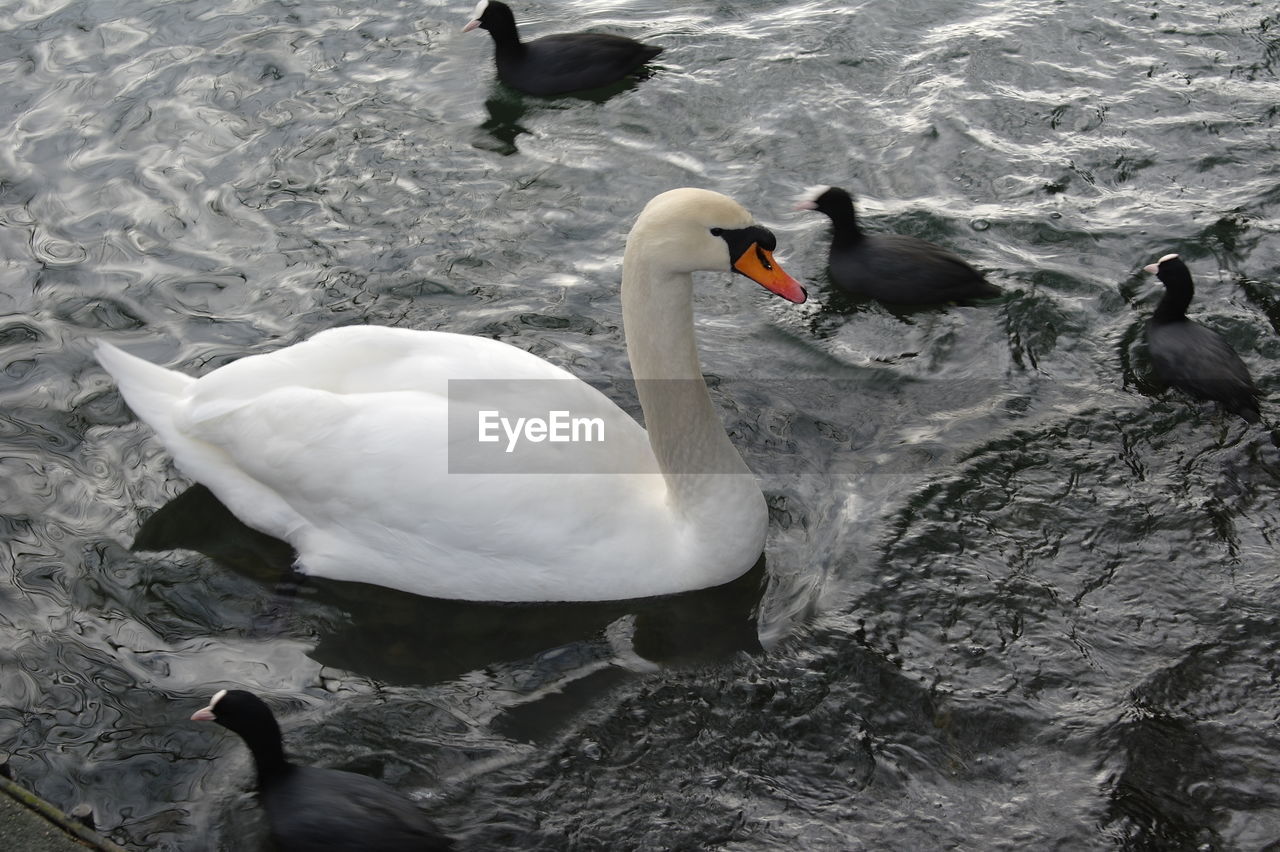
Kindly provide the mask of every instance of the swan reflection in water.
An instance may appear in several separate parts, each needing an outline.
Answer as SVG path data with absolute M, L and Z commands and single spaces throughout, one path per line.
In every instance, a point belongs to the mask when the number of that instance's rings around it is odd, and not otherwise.
M 484 603 L 426 598 L 364 583 L 334 581 L 302 575 L 293 570 L 294 550 L 286 543 L 249 527 L 234 516 L 207 488 L 197 483 L 149 516 L 138 532 L 132 550 L 142 552 L 193 549 L 222 566 L 265 583 L 277 583 L 280 606 L 260 619 L 258 629 L 269 636 L 288 633 L 298 605 L 334 606 L 345 614 L 338 624 L 328 619 L 310 656 L 319 663 L 391 683 L 416 684 L 446 681 L 496 662 L 534 657 L 556 648 L 563 663 L 585 664 L 590 656 L 602 663 L 617 662 L 619 653 L 629 658 L 623 665 L 691 665 L 726 659 L 740 652 L 759 653 L 758 609 L 767 581 L 764 556 L 749 572 L 723 586 L 664 597 L 611 602 L 526 604 Z

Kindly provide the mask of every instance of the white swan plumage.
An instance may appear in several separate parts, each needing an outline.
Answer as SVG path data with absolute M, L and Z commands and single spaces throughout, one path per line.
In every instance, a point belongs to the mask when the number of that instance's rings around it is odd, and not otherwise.
M 622 292 L 624 333 L 648 432 L 596 389 L 556 366 L 504 342 L 458 334 L 371 326 L 328 329 L 299 344 L 232 362 L 197 379 L 163 368 L 99 341 L 96 355 L 135 414 L 152 428 L 184 474 L 205 485 L 243 522 L 293 545 L 300 571 L 333 579 L 371 583 L 431 597 L 484 601 L 600 601 L 670 594 L 724 584 L 750 569 L 763 551 L 768 515 L 758 484 L 727 437 L 700 374 L 692 316 L 692 271 L 733 269 L 792 301 L 804 301 L 804 290 L 772 260 L 773 237 L 736 202 L 712 191 L 684 188 L 657 195 L 641 212 L 626 242 Z M 476 424 L 481 409 L 572 413 L 574 418 L 600 418 L 603 442 L 523 443 L 518 454 L 504 455 L 502 444 L 480 443 Z

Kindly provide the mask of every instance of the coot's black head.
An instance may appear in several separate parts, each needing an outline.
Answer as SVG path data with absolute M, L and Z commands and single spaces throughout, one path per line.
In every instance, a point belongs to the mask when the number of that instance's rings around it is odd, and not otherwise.
M 258 697 L 244 690 L 223 690 L 214 695 L 209 705 L 193 714 L 191 718 L 195 721 L 214 721 L 244 737 L 246 732 L 274 732 L 279 735 L 278 725 L 269 707 Z
M 1173 286 L 1193 286 L 1189 270 L 1176 252 L 1166 255 L 1156 262 L 1145 267 L 1145 271 L 1155 274 L 1166 287 Z
M 1188 268 L 1177 254 L 1168 254 L 1155 263 L 1144 267 L 1145 271 L 1155 274 L 1164 286 L 1166 291 L 1159 304 L 1152 318 L 1159 322 L 1175 321 L 1184 319 L 1194 293 L 1193 281 Z
M 195 712 L 190 718 L 194 721 L 214 721 L 239 735 L 253 754 L 259 773 L 260 781 L 264 783 L 287 772 L 289 767 L 284 756 L 280 729 L 269 707 L 258 697 L 246 691 L 238 690 L 223 690 L 214 695 L 209 705 Z
M 854 216 L 854 203 L 853 196 L 845 189 L 838 187 L 821 186 L 810 190 L 802 200 L 796 204 L 797 209 L 811 209 L 823 213 L 835 221 Z
M 493 32 L 514 32 L 516 28 L 514 15 L 510 8 L 499 0 L 480 0 L 472 14 L 472 20 L 464 27 L 463 33 L 479 27 Z

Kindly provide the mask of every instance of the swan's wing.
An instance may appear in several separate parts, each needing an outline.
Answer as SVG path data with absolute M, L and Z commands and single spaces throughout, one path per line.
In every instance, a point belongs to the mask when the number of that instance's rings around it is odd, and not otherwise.
M 192 383 L 173 418 L 182 440 L 166 444 L 185 473 L 209 486 L 243 521 L 294 543 L 304 568 L 331 577 L 375 582 L 420 593 L 465 597 L 458 584 L 484 590 L 526 583 L 535 599 L 540 570 L 571 560 L 607 562 L 619 552 L 661 551 L 678 543 L 651 540 L 671 531 L 665 486 L 642 427 L 600 392 L 537 357 L 497 341 L 455 335 L 352 328 L 330 332 L 284 350 L 235 362 Z M 592 441 L 520 440 L 510 453 L 511 435 L 500 426 L 495 441 L 480 441 L 480 415 L 495 412 L 509 422 L 563 411 L 592 424 Z M 434 590 L 422 588 L 423 562 L 449 583 Z M 591 551 L 590 555 L 566 552 L 566 544 Z
M 576 380 L 572 374 L 532 354 L 496 340 L 445 332 L 430 332 L 374 326 L 348 326 L 324 331 L 305 341 L 270 353 L 240 359 L 203 376 L 189 398 L 189 417 L 216 417 L 229 409 L 280 388 L 302 387 L 339 393 L 447 389 L 448 380 Z
M 270 446 L 280 458 L 325 450 L 336 460 L 357 451 L 364 457 L 412 458 L 435 466 L 423 474 L 466 473 L 656 473 L 644 429 L 607 397 L 564 370 L 522 350 L 494 340 L 439 332 L 422 332 L 370 327 L 352 327 L 327 331 L 303 343 L 265 355 L 235 361 L 189 385 L 176 419 L 186 434 L 227 449 L 240 465 L 261 465 Z M 542 437 L 524 428 L 536 420 L 548 421 L 554 432 Z M 281 462 L 273 461 L 258 476 L 280 469 Z
M 647 552 L 661 557 L 686 545 L 672 527 L 665 486 L 641 429 L 615 407 L 604 429 L 616 439 L 600 445 L 534 445 L 504 472 L 488 473 L 498 445 L 484 445 L 485 459 L 473 436 L 450 435 L 448 404 L 442 396 L 416 392 L 345 394 L 294 388 L 276 390 L 219 418 L 200 422 L 195 437 L 224 451 L 229 463 L 201 479 L 244 521 L 294 543 L 302 569 L 335 579 L 362 581 L 440 597 L 487 599 L 500 589 L 505 599 L 541 599 L 554 582 L 547 574 L 562 565 L 606 567 Z M 588 599 L 627 594 L 582 584 L 581 594 Z M 284 528 L 273 528 L 280 503 L 293 511 Z M 578 383 L 556 381 L 566 392 L 589 387 Z

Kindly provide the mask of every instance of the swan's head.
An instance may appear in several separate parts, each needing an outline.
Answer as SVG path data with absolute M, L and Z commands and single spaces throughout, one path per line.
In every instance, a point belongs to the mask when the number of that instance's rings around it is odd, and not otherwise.
M 659 194 L 648 203 L 633 226 L 627 242 L 628 262 L 639 262 L 654 268 L 675 273 L 687 273 L 700 270 L 738 272 L 793 303 L 805 302 L 806 294 L 802 286 L 781 268 L 773 257 L 776 239 L 770 230 L 756 224 L 751 215 L 741 205 L 722 194 L 702 189 L 682 188 Z

